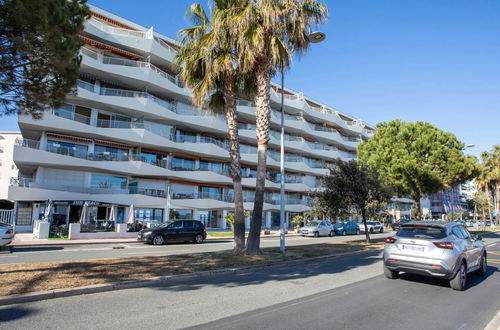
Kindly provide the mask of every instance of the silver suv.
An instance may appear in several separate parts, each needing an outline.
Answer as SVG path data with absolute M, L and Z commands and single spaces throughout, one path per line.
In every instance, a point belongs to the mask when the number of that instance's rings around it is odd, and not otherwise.
M 475 271 L 480 275 L 485 275 L 487 267 L 486 251 L 481 236 L 477 235 L 473 237 L 461 223 L 427 222 L 414 221 L 402 225 L 395 236 L 387 238 L 383 255 L 384 273 L 387 278 L 394 279 L 398 277 L 399 272 L 405 272 L 427 276 L 438 277 L 448 279 L 452 288 L 461 291 L 466 288 L 467 274 Z

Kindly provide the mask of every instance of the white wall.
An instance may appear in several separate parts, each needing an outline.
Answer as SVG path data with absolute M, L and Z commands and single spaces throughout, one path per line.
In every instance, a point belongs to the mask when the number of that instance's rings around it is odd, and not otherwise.
M 10 179 L 13 177 L 17 178 L 18 174 L 18 169 L 13 160 L 13 153 L 14 145 L 16 138 L 21 137 L 21 132 L 10 132 L 2 131 L 0 134 L 0 193 L 0 199 L 8 199 L 8 187 L 10 184 Z

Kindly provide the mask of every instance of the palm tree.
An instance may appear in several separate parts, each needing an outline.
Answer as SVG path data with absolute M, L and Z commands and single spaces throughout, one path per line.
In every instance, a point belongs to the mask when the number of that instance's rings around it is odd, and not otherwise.
M 500 144 L 494 146 L 492 152 L 483 152 L 481 155 L 482 164 L 481 165 L 481 172 L 478 178 L 478 182 L 484 190 L 487 196 L 489 204 L 492 205 L 496 215 L 496 223 L 499 224 L 500 212 Z
M 205 105 L 208 97 L 208 110 L 214 113 L 224 114 L 227 120 L 231 174 L 233 183 L 235 208 L 234 231 L 235 246 L 233 250 L 233 254 L 241 254 L 245 249 L 245 233 L 244 210 L 242 190 L 239 140 L 236 105 L 238 89 L 241 84 L 241 76 L 238 72 L 238 68 L 236 64 L 234 47 L 232 43 L 235 38 L 232 29 L 227 24 L 231 22 L 230 17 L 241 1 L 236 0 L 217 0 L 210 19 L 200 4 L 195 3 L 191 5 L 187 11 L 186 16 L 195 26 L 179 31 L 183 38 L 183 45 L 176 55 L 176 61 L 181 68 L 179 76 L 187 87 L 192 89 L 192 103 L 200 109 Z
M 251 73 L 255 75 L 256 94 L 254 99 L 256 106 L 256 132 L 258 152 L 258 158 L 255 199 L 249 236 L 247 242 L 247 254 L 260 254 L 260 235 L 263 212 L 265 185 L 267 146 L 269 140 L 270 118 L 270 80 L 276 71 L 289 66 L 292 52 L 304 53 L 308 47 L 308 35 L 312 27 L 324 21 L 327 15 L 327 7 L 318 1 L 308 0 L 249 0 L 239 13 L 234 25 L 242 35 L 238 40 L 238 60 L 241 70 L 246 73 Z

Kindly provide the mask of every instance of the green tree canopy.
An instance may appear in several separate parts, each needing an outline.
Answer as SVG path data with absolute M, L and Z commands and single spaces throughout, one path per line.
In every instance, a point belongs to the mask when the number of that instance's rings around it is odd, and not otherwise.
M 90 13 L 85 0 L 0 0 L 0 115 L 17 113 L 22 114 L 28 114 L 36 118 L 42 118 L 44 110 L 61 106 L 67 94 L 72 90 L 76 83 L 81 59 L 78 55 L 78 50 L 82 43 L 78 36 L 84 28 L 84 21 L 89 17 Z
M 382 183 L 376 169 L 363 163 L 358 163 L 353 160 L 346 162 L 338 160 L 335 167 L 331 167 L 329 175 L 321 179 L 323 186 L 325 190 L 317 194 L 316 201 L 320 203 L 323 210 L 328 210 L 331 215 L 335 217 L 339 215 L 350 215 L 354 212 L 362 217 L 365 228 L 366 240 L 370 243 L 370 239 L 366 224 L 367 218 L 372 217 L 385 208 L 386 203 L 390 200 L 392 193 L 389 188 Z
M 420 218 L 420 198 L 435 193 L 443 189 L 455 186 L 473 178 L 478 174 L 477 159 L 472 156 L 467 156 L 463 153 L 464 145 L 451 133 L 445 132 L 426 122 L 406 122 L 398 120 L 388 122 L 378 123 L 375 135 L 366 142 L 358 144 L 358 161 L 363 162 L 378 169 L 384 182 L 391 186 L 399 197 L 410 196 L 416 202 L 417 217 Z
M 481 155 L 481 160 L 480 173 L 478 177 L 478 182 L 484 191 L 491 208 L 495 210 L 496 216 L 496 223 L 499 224 L 500 212 L 500 144 L 494 146 L 490 152 L 483 152 Z

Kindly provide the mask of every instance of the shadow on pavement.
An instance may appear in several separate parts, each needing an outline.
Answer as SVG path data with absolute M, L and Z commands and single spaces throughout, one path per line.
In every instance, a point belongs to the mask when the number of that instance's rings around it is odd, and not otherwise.
M 4 322 L 17 320 L 30 315 L 36 313 L 36 311 L 32 309 L 28 308 L 16 307 L 8 307 L 6 308 L 0 308 L 0 322 Z
M 425 284 L 438 286 L 443 287 L 450 287 L 449 280 L 437 278 L 429 277 L 418 275 L 405 273 L 401 273 L 399 277 L 400 280 L 403 280 Z M 468 274 L 466 290 L 470 289 L 473 287 L 478 285 L 496 272 L 500 270 L 495 266 L 488 265 L 487 272 L 485 276 L 479 276 L 475 274 L 475 272 Z
M 158 290 L 173 291 L 190 291 L 200 289 L 206 285 L 224 287 L 239 287 L 249 285 L 260 284 L 272 281 L 276 282 L 295 281 L 299 286 L 304 278 L 325 274 L 335 275 L 362 266 L 366 266 L 377 262 L 381 260 L 381 251 L 367 251 L 354 256 L 347 256 L 306 263 L 301 265 L 285 266 L 267 270 L 264 267 L 261 271 L 249 273 L 231 274 L 226 276 L 203 278 L 184 283 L 168 285 L 161 285 L 153 287 Z

